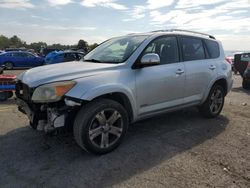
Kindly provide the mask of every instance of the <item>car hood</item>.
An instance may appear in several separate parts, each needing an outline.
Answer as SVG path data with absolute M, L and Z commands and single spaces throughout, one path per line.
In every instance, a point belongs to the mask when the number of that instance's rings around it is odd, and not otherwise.
M 28 70 L 22 74 L 18 77 L 18 80 L 20 80 L 31 87 L 36 87 L 43 84 L 59 81 L 69 80 L 73 80 L 79 78 L 87 77 L 105 73 L 105 71 L 114 70 L 117 66 L 121 66 L 118 64 L 108 64 L 100 63 L 82 62 L 74 61 L 72 62 L 62 63 L 58 64 L 48 65 L 35 68 Z

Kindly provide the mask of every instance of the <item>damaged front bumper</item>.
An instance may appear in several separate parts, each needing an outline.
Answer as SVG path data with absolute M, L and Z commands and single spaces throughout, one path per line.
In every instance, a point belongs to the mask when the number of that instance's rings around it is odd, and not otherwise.
M 19 111 L 27 115 L 30 122 L 31 127 L 38 130 L 43 130 L 49 132 L 61 127 L 65 127 L 68 123 L 71 127 L 76 114 L 83 102 L 83 101 L 73 98 L 64 96 L 60 101 L 51 103 L 34 103 L 32 100 L 32 96 L 34 92 L 35 88 L 31 88 L 27 85 L 23 83 L 19 80 L 16 84 L 16 101 Z
M 72 117 L 72 113 L 75 114 L 73 112 L 82 104 L 69 99 L 65 99 L 59 102 L 51 104 L 34 104 L 30 103 L 30 104 L 24 100 L 17 97 L 16 102 L 18 106 L 18 110 L 23 113 L 26 114 L 30 122 L 31 126 L 35 129 L 42 131 L 49 132 L 53 131 L 57 128 L 63 127 L 66 125 L 67 119 L 68 118 Z

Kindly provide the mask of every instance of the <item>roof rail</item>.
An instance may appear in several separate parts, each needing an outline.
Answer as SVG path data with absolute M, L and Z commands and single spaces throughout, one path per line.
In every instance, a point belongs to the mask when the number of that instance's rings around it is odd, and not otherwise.
M 177 31 L 191 33 L 202 35 L 207 36 L 212 39 L 215 39 L 215 37 L 211 35 L 199 32 L 192 31 L 188 30 L 176 29 L 170 29 L 168 30 L 161 30 L 151 31 L 154 32 L 172 32 Z

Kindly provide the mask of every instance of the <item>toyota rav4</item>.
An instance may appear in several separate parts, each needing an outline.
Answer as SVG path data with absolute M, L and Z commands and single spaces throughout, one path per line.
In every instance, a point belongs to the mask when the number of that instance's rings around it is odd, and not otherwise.
M 83 149 L 96 154 L 103 154 L 114 150 L 123 140 L 129 125 L 133 122 L 167 112 L 193 106 L 197 106 L 202 115 L 209 118 L 213 118 L 219 115 L 223 107 L 225 97 L 232 87 L 232 80 L 231 65 L 227 63 L 221 43 L 212 36 L 206 34 L 184 30 L 164 30 L 138 34 L 132 34 L 107 40 L 86 55 L 83 61 L 44 66 L 28 70 L 18 77 L 16 88 L 17 103 L 19 110 L 27 115 L 30 121 L 30 125 L 35 129 L 49 131 L 57 130 L 61 127 L 72 129 L 77 144 Z

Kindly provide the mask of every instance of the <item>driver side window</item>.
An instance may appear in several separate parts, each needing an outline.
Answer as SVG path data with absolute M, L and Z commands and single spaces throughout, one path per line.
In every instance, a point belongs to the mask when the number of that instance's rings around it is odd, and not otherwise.
M 159 55 L 160 59 L 160 64 L 167 64 L 179 62 L 179 57 L 177 41 L 176 37 L 160 37 L 151 42 L 144 51 L 143 54 L 144 55 L 150 53 L 155 53 Z

